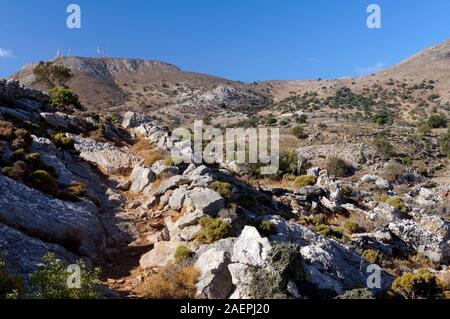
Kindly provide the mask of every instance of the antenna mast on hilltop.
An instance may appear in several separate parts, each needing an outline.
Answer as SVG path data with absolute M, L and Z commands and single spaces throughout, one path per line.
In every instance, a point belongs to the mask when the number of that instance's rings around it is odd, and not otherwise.
M 60 58 L 61 56 L 61 50 L 58 48 L 56 56 L 56 58 Z
M 102 57 L 102 52 L 101 47 L 102 46 L 98 45 L 97 52 L 97 56 L 98 58 Z

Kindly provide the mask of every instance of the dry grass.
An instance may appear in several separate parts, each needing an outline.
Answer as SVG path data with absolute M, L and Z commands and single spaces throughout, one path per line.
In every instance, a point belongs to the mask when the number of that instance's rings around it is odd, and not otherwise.
M 149 276 L 145 282 L 137 289 L 138 293 L 146 298 L 153 299 L 194 299 L 196 294 L 196 284 L 200 275 L 198 270 L 192 266 L 180 268 L 173 265 L 169 265 L 161 269 L 155 274 Z
M 0 139 L 12 140 L 14 137 L 14 125 L 9 122 L 4 121 L 0 121 Z
M 141 157 L 144 158 L 144 164 L 147 165 L 151 165 L 160 160 L 162 160 L 166 157 L 163 151 L 150 143 L 147 140 L 143 139 L 139 139 L 132 147 L 133 152 L 134 152 Z

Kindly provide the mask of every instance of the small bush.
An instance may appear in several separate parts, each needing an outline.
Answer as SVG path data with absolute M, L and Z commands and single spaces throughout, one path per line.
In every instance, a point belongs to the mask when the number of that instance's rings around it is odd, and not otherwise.
M 442 114 L 438 114 L 430 116 L 427 122 L 430 127 L 433 128 L 445 128 L 447 127 L 448 119 Z
M 30 153 L 25 156 L 25 161 L 28 165 L 36 170 L 37 169 L 42 168 L 43 164 L 39 153 Z
M 353 168 L 344 160 L 340 158 L 332 156 L 333 157 L 329 157 L 327 161 L 326 166 L 327 169 L 330 174 L 336 177 L 343 177 L 351 173 Z
M 348 233 L 352 234 L 361 232 L 361 227 L 356 222 L 352 221 L 346 221 L 344 225 L 344 228 Z
M 21 138 L 17 138 L 13 140 L 11 144 L 11 147 L 13 150 L 26 149 L 28 148 L 29 144 L 27 144 L 25 140 Z
M 10 140 L 14 139 L 14 127 L 12 123 L 4 121 L 0 121 L 0 139 L 3 140 Z
M 60 148 L 65 150 L 69 150 L 74 148 L 74 143 L 73 139 L 65 135 L 67 134 L 64 133 L 57 133 L 52 135 L 52 140 L 56 146 Z
M 363 259 L 367 261 L 368 263 L 372 264 L 376 264 L 379 258 L 379 252 L 375 250 L 369 249 L 367 250 L 365 250 L 362 255 Z
M 329 225 L 327 225 L 322 224 L 315 227 L 315 231 L 325 237 L 327 237 L 337 240 L 343 239 L 344 235 L 341 230 L 337 229 L 338 228 L 327 226 Z
M 409 210 L 407 206 L 405 204 L 403 200 L 399 197 L 395 196 L 396 197 L 390 197 L 386 202 L 386 203 L 394 208 L 399 211 L 406 214 L 407 212 L 408 214 Z
M 215 181 L 209 185 L 209 187 L 219 193 L 223 198 L 230 199 L 231 197 L 232 189 L 232 185 L 229 183 L 225 182 Z
M 235 234 L 233 229 L 230 224 L 227 223 L 220 219 L 214 219 L 209 217 L 205 217 L 200 220 L 200 224 L 202 228 L 196 235 L 196 239 L 199 244 L 210 244 L 222 239 L 234 236 Z
M 175 162 L 173 160 L 171 156 L 167 156 L 164 160 L 164 165 L 169 166 L 175 166 Z
M 81 182 L 73 182 L 72 184 L 67 187 L 61 192 L 59 192 L 57 197 L 63 200 L 67 200 L 70 201 L 75 202 L 79 201 L 81 197 L 84 197 L 87 193 L 87 187 L 85 183 Z
M 175 261 L 174 261 L 176 265 L 180 264 L 186 260 L 187 259 L 193 256 L 194 253 L 188 248 L 185 246 L 181 246 L 179 247 L 178 247 L 174 254 Z
M 446 134 L 444 134 L 441 138 L 440 143 L 440 147 L 443 153 L 450 157 L 450 128 L 449 128 Z
M 30 133 L 27 130 L 23 129 L 19 129 L 15 130 L 15 134 L 14 132 L 16 138 L 21 139 L 25 142 L 27 146 L 31 146 L 33 141 L 33 140 Z
M 69 106 L 73 106 L 77 108 L 81 108 L 81 104 L 78 96 L 72 91 L 71 90 L 61 86 L 58 86 L 49 91 L 50 96 L 50 100 L 52 104 L 57 105 Z
M 81 289 L 72 289 L 68 287 L 67 282 L 70 273 L 67 272 L 67 267 L 51 253 L 50 253 L 43 257 L 43 265 L 37 271 L 30 275 L 30 282 L 34 292 L 32 297 L 39 299 L 97 299 L 101 297 L 98 287 L 98 277 L 100 273 L 100 269 L 89 270 L 82 261 L 78 261 L 78 265 L 81 270 Z
M 294 180 L 294 184 L 296 188 L 303 188 L 308 186 L 312 186 L 316 184 L 317 182 L 317 177 L 309 175 L 301 175 L 303 176 L 299 176 Z
M 7 272 L 5 264 L 0 257 L 0 299 L 15 299 L 20 297 L 25 291 L 25 287 L 22 278 L 16 275 L 13 275 Z
M 26 162 L 18 161 L 14 163 L 12 167 L 4 167 L 2 170 L 2 174 L 8 177 L 17 181 L 25 181 L 29 174 L 28 166 L 27 168 Z
M 15 151 L 14 152 L 12 158 L 13 161 L 25 161 L 26 157 L 26 151 L 23 149 L 19 149 Z
M 268 237 L 277 233 L 277 229 L 276 225 L 272 222 L 267 220 L 264 220 L 259 223 L 258 228 L 259 232 L 264 236 Z
M 438 278 L 427 269 L 420 269 L 416 274 L 410 273 L 406 273 L 396 279 L 393 283 L 391 289 L 396 293 L 406 299 L 434 299 L 441 298 L 444 290 L 444 286 Z
M 32 173 L 31 178 L 31 183 L 32 187 L 43 192 L 53 196 L 56 196 L 58 193 L 58 187 L 55 179 L 51 174 L 44 170 L 37 170 Z
M 397 181 L 399 177 L 405 174 L 405 168 L 400 164 L 395 162 L 391 162 L 386 165 L 381 174 L 381 177 L 388 181 L 393 183 Z
M 153 299 L 191 299 L 195 298 L 197 291 L 196 284 L 200 275 L 199 271 L 194 267 L 192 266 L 180 268 L 180 267 L 167 266 L 159 271 L 159 272 L 150 276 L 139 290 L 146 298 Z
M 431 133 L 432 131 L 430 126 L 426 123 L 423 123 L 418 127 L 417 132 L 419 137 L 422 138 Z
M 373 143 L 375 147 L 377 153 L 382 159 L 387 160 L 392 158 L 396 156 L 396 153 L 392 144 L 384 137 L 379 137 L 375 139 Z
M 308 136 L 305 132 L 303 127 L 299 126 L 296 126 L 291 129 L 291 134 L 298 138 L 299 139 L 306 139 Z

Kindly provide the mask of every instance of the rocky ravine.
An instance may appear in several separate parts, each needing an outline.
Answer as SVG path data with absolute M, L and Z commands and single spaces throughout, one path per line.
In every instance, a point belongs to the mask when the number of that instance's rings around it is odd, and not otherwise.
M 352 196 L 327 171 L 316 168 L 308 170 L 308 174 L 318 177 L 316 185 L 293 190 L 250 186 L 231 169 L 234 165 L 223 163 L 222 168 L 192 165 L 175 167 L 162 160 L 146 165 L 146 159 L 132 150 L 129 141 L 143 139 L 167 152 L 174 147 L 186 148 L 171 141 L 170 132 L 148 117 L 134 113 L 125 114 L 122 125 L 117 127 L 111 123 L 102 124 L 104 137 L 101 142 L 89 132 L 100 121 L 85 114 L 65 114 L 50 108 L 43 93 L 23 88 L 16 82 L 0 81 L 0 119 L 20 124 L 26 121 L 39 124 L 46 129 L 33 136 L 31 150 L 40 154 L 41 159 L 56 170 L 58 186 L 63 188 L 74 182 L 84 182 L 88 191 L 78 202 L 53 197 L 0 174 L 0 251 L 10 271 L 21 274 L 24 278 L 39 265 L 40 258 L 49 251 L 67 263 L 83 258 L 103 268 L 103 284 L 112 289 L 105 293 L 105 297 L 134 296 L 143 297 L 139 289 L 154 272 L 173 263 L 175 253 L 180 246 L 185 246 L 193 253 L 185 262 L 196 267 L 199 273 L 196 289 L 198 298 L 235 298 L 270 297 L 293 298 L 334 297 L 351 290 L 367 286 L 369 263 L 361 256 L 366 249 L 374 249 L 393 259 L 401 252 L 423 255 L 434 263 L 436 271 L 445 270 L 450 258 L 449 242 L 450 224 L 438 216 L 428 214 L 418 205 L 407 215 L 386 204 L 375 201 L 355 184 Z M 356 216 L 370 226 L 367 233 L 357 233 L 344 238 L 329 238 L 312 225 L 299 221 L 314 217 L 318 213 L 334 216 Z M 228 237 L 212 243 L 202 244 L 197 239 L 204 216 L 232 225 L 233 230 Z M 421 204 L 435 204 L 443 201 L 431 190 L 422 187 L 411 200 Z M 67 150 L 56 146 L 48 134 L 63 130 L 73 143 L 73 149 Z M 378 297 L 389 288 L 394 278 L 392 273 L 386 269 L 381 272 L 381 287 L 372 291 Z M 389 183 L 376 176 L 364 176 L 364 182 L 389 189 Z M 14 154 L 8 142 L 2 141 L 3 160 L 12 162 Z M 229 192 L 219 192 L 210 187 L 214 181 L 229 186 Z M 272 227 L 265 233 L 260 226 L 264 220 Z M 361 202 L 354 202 L 351 198 L 358 197 Z

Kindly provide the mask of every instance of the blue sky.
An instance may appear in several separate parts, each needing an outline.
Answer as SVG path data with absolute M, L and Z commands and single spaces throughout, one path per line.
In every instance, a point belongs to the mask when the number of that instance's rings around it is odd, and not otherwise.
M 132 57 L 167 61 L 187 70 L 216 75 L 235 80 L 249 81 L 275 79 L 327 79 L 359 75 L 397 63 L 422 49 L 450 38 L 450 1 L 445 0 L 309 0 L 99 0 L 2 0 L 0 6 L 0 76 L 10 75 L 26 63 L 54 58 L 58 47 L 64 51 L 71 49 L 72 55 L 93 56 L 99 43 L 105 48 L 106 55 L 112 57 Z M 82 11 L 82 27 L 79 31 L 66 28 L 66 7 L 72 3 L 80 4 Z M 372 30 L 366 27 L 366 7 L 372 3 L 380 4 L 382 11 L 382 29 Z

